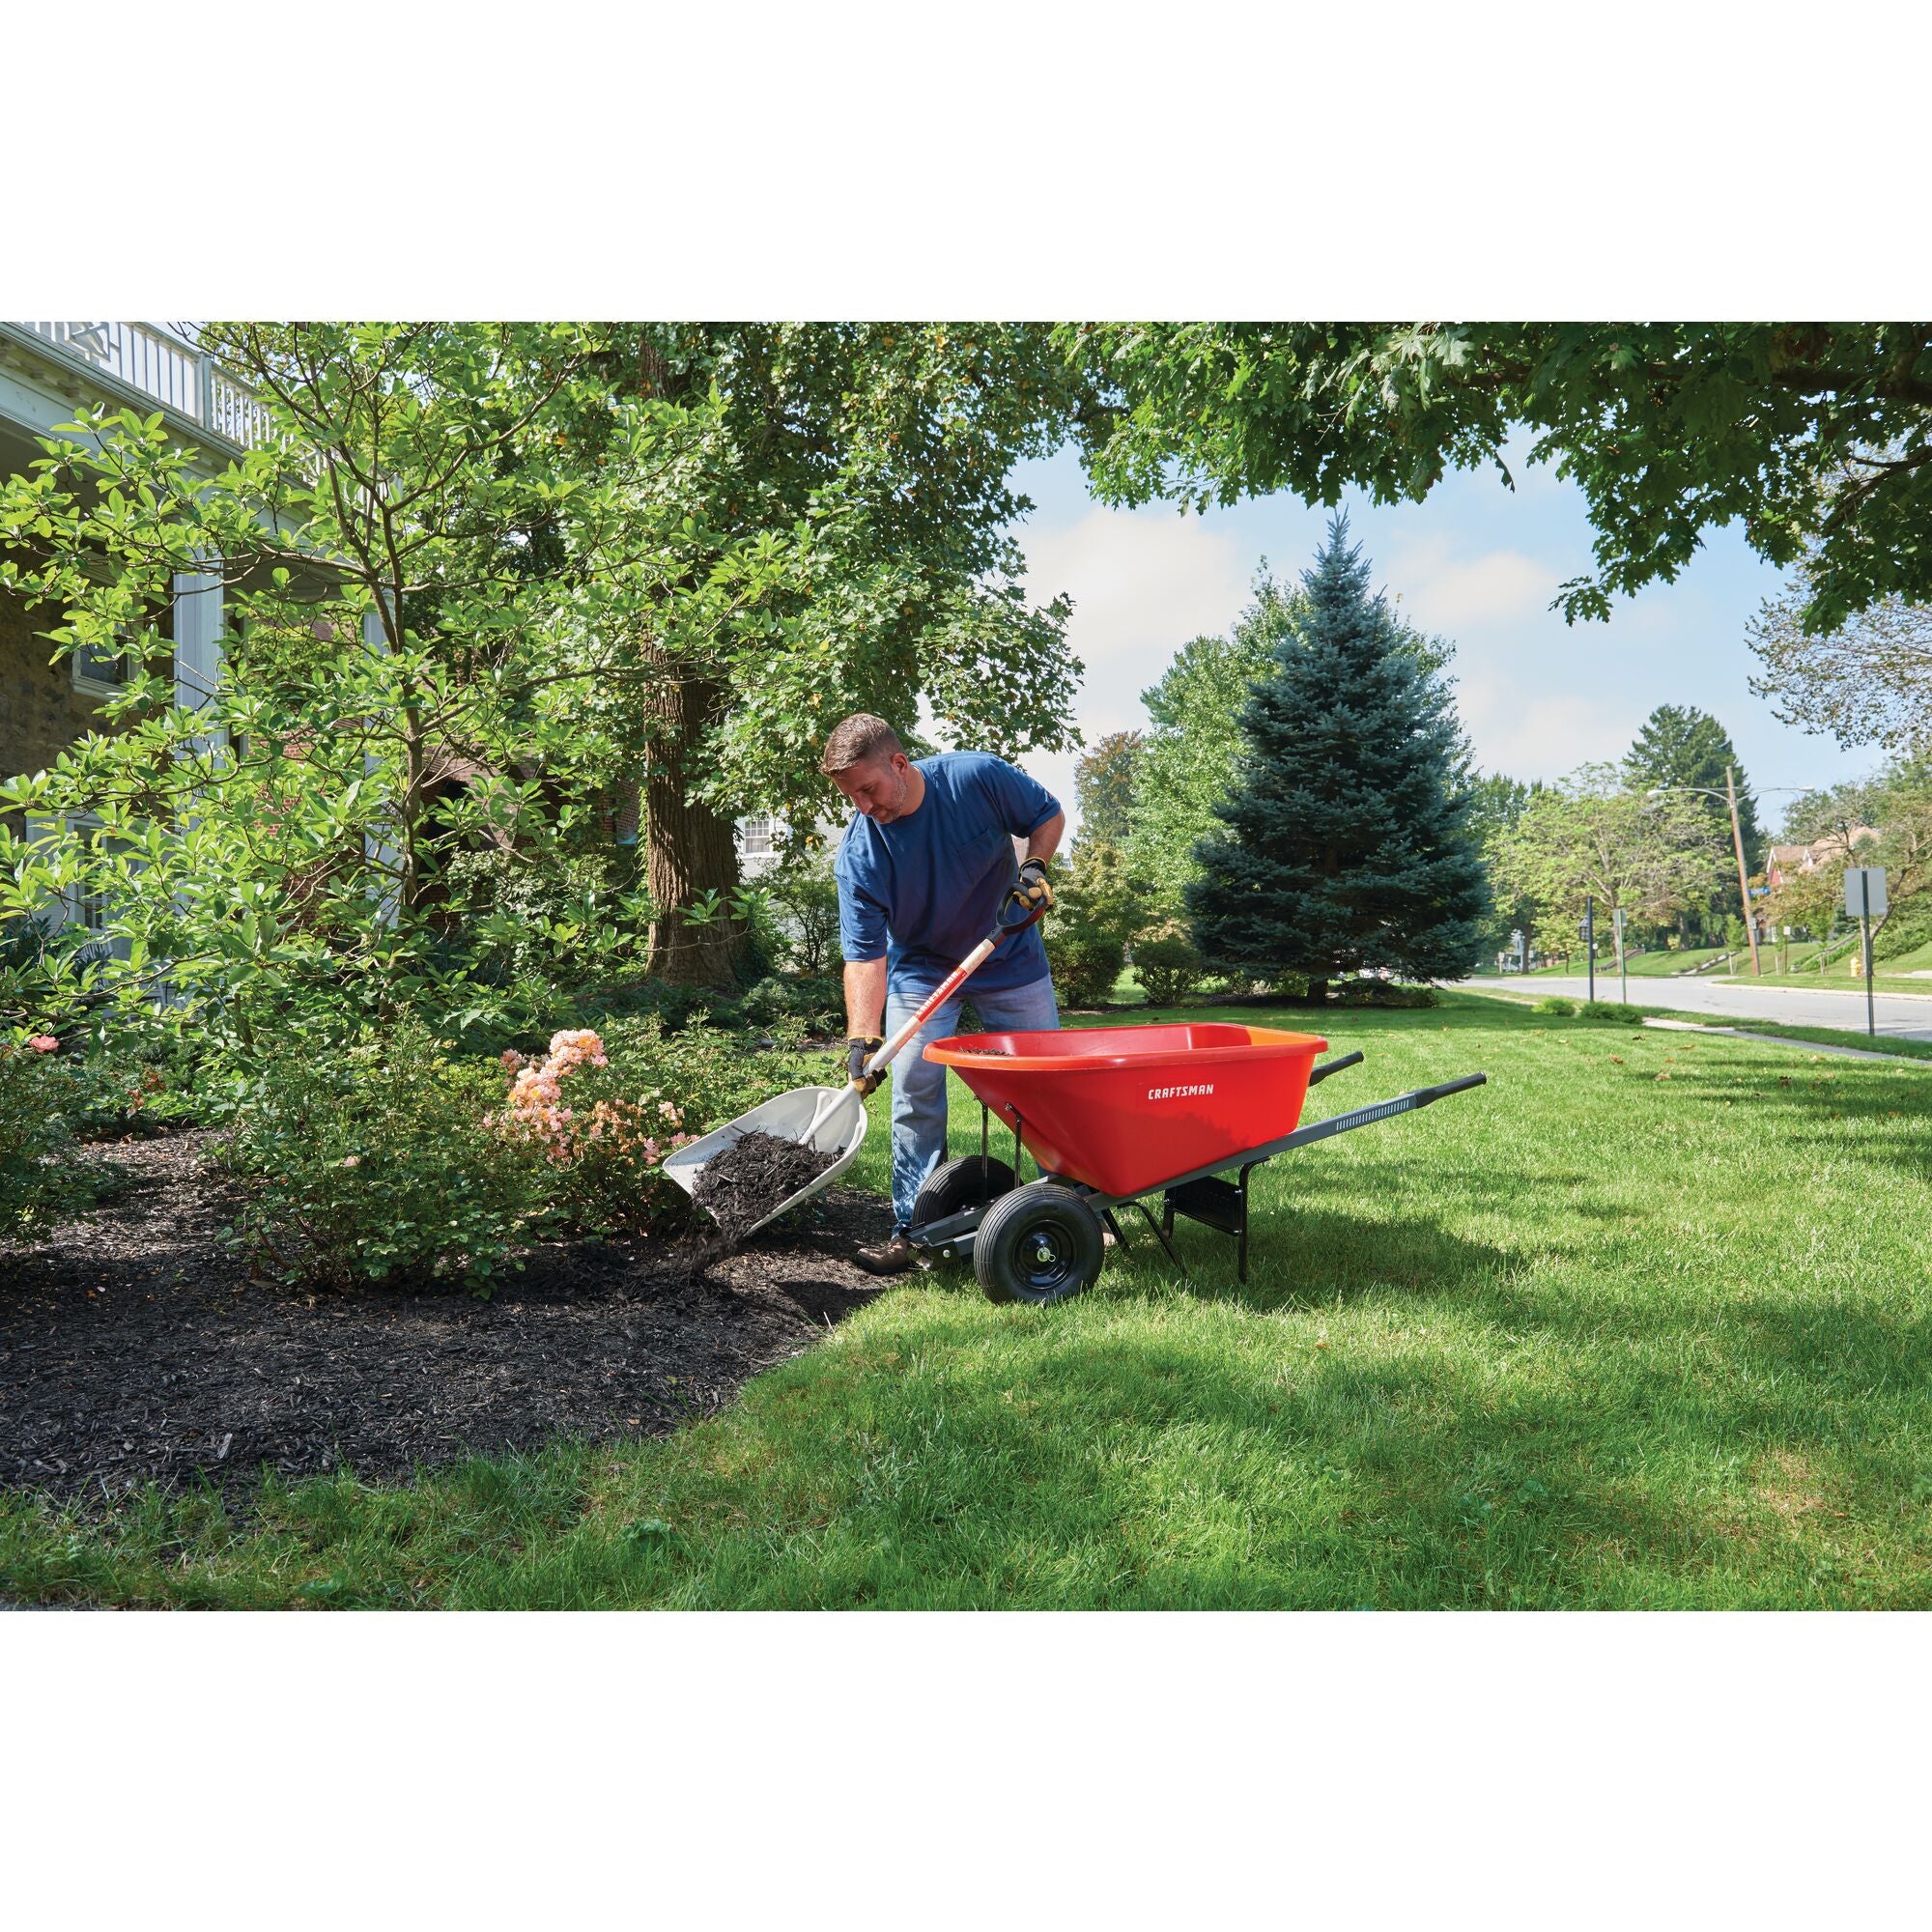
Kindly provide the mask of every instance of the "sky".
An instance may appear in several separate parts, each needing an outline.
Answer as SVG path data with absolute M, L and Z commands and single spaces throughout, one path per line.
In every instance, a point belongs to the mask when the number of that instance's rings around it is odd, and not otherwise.
M 1386 589 L 1411 623 L 1453 641 L 1460 708 L 1484 771 L 1552 781 L 1586 761 L 1620 759 L 1650 711 L 1663 703 L 1710 711 L 1732 735 L 1766 824 L 1776 826 L 1793 795 L 1773 787 L 1814 788 L 1865 773 L 1877 756 L 1782 724 L 1747 684 L 1757 665 L 1746 642 L 1746 624 L 1781 583 L 1780 573 L 1755 557 L 1736 527 L 1706 531 L 1703 548 L 1676 582 L 1615 600 L 1608 622 L 1569 625 L 1548 607 L 1562 582 L 1593 571 L 1592 530 L 1579 488 L 1526 461 L 1526 440 L 1506 450 L 1514 491 L 1493 470 L 1451 472 L 1423 503 L 1379 508 L 1356 494 L 1343 499 L 1378 588 Z M 1064 591 L 1074 600 L 1067 641 L 1085 668 L 1073 711 L 1088 744 L 1109 731 L 1147 725 L 1139 696 L 1191 637 L 1225 633 L 1244 606 L 1264 556 L 1278 579 L 1293 581 L 1313 561 L 1330 512 L 1285 494 L 1197 516 L 1168 507 L 1110 510 L 1091 499 L 1077 457 L 1068 449 L 1018 467 L 1013 483 L 1037 507 L 1016 527 L 1036 602 Z M 1034 753 L 1021 761 L 1075 813 L 1072 754 Z

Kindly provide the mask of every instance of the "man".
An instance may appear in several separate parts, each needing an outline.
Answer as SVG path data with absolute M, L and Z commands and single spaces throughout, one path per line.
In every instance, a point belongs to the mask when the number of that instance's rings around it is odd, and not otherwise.
M 820 767 L 856 810 L 835 860 L 843 957 L 850 1078 L 862 1079 L 866 1059 L 903 1025 L 955 965 L 993 928 L 1015 886 L 1035 903 L 1053 903 L 1045 872 L 1065 829 L 1065 810 L 1039 783 L 996 756 L 954 752 L 912 762 L 891 725 L 869 714 L 856 714 L 838 724 L 829 738 Z M 1044 948 L 1037 925 L 1002 943 L 956 995 L 940 1008 L 893 1064 L 892 1177 L 895 1229 L 885 1244 L 858 1250 L 856 1260 L 874 1274 L 897 1273 L 914 1265 L 907 1235 L 917 1192 L 946 1153 L 946 1068 L 923 1060 L 924 1044 L 954 1032 L 966 997 L 988 1027 L 1006 1031 L 1055 1030 L 1060 1023 Z M 1015 869 L 1014 838 L 1024 838 L 1026 858 Z

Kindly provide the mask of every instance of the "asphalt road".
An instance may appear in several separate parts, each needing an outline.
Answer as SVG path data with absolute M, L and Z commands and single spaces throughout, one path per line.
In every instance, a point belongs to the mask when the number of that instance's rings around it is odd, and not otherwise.
M 1861 991 L 1804 990 L 1736 983 L 1718 984 L 1692 978 L 1662 980 L 1646 977 L 1629 980 L 1632 1006 L 1863 1032 L 1866 1024 L 1865 997 Z M 1932 998 L 1878 994 L 1874 1000 L 1875 1030 L 1882 1035 L 1932 1041 Z M 1587 980 L 1582 976 L 1475 978 L 1462 983 L 1473 990 L 1505 990 L 1516 993 L 1554 994 L 1580 999 L 1587 996 Z M 1618 975 L 1599 971 L 1596 980 L 1597 998 L 1612 1001 L 1619 999 Z

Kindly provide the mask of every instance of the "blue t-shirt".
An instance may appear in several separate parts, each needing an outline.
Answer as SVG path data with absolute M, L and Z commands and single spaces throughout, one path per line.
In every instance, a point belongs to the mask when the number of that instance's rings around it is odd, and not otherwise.
M 998 757 L 980 753 L 949 753 L 916 762 L 926 788 L 919 810 L 887 825 L 854 813 L 835 860 L 843 958 L 850 962 L 888 958 L 891 986 L 923 994 L 931 991 L 993 927 L 1018 872 L 1011 838 L 1028 836 L 1062 810 L 1058 801 L 1037 781 Z M 1007 990 L 1032 983 L 1049 971 L 1037 924 L 1003 942 L 969 982 L 990 990 Z

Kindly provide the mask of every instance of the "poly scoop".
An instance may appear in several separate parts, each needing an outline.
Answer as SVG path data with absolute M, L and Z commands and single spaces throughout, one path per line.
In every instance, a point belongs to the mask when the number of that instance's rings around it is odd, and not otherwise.
M 759 1132 L 793 1140 L 838 1157 L 821 1174 L 737 1233 L 744 1239 L 799 1204 L 826 1190 L 849 1167 L 867 1137 L 867 1118 L 864 1095 L 855 1080 L 841 1088 L 803 1087 L 781 1094 L 676 1151 L 663 1163 L 666 1175 L 691 1194 L 705 1164 L 749 1133 Z M 1006 937 L 1024 930 L 1040 917 L 1045 907 L 1036 907 L 1011 923 L 1003 919 L 941 982 L 902 1027 L 868 1059 L 865 1071 L 870 1077 L 883 1070 Z M 1016 891 L 1007 904 L 1025 904 Z

